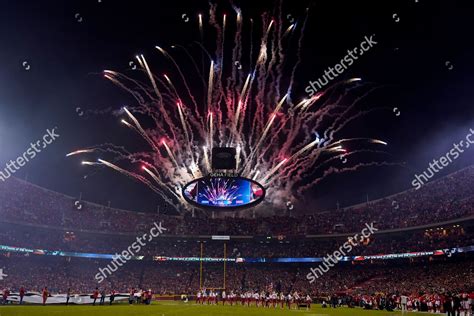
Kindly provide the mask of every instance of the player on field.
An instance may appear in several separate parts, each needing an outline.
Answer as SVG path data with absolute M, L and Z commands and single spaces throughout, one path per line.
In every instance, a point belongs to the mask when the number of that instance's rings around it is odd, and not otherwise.
M 300 297 L 297 291 L 295 291 L 293 295 L 294 299 L 294 301 L 297 307 L 300 303 Z
M 282 310 L 284 308 L 284 304 L 286 300 L 286 298 L 283 292 L 280 293 L 280 298 L 279 298 Z
M 278 295 L 274 290 L 271 295 L 271 303 L 273 306 L 273 308 L 276 308 L 277 307 L 278 299 Z
M 257 307 L 259 306 L 260 296 L 258 292 L 255 292 L 253 295 L 253 299 L 255 302 L 255 306 Z
M 206 303 L 207 304 L 209 303 L 208 299 L 207 290 L 205 289 L 203 289 L 202 294 L 202 304 Z
M 201 298 L 202 294 L 200 289 L 197 293 L 196 298 L 196 304 L 200 304 L 201 302 Z
M 307 297 L 305 298 L 307 306 L 307 309 L 311 309 L 311 305 L 312 301 L 311 297 L 309 294 L 305 296 Z
M 261 307 L 265 307 L 269 305 L 267 303 L 268 301 L 268 297 L 266 293 L 264 292 L 266 291 L 261 291 L 260 296 L 260 303 Z
M 291 309 L 291 305 L 293 301 L 293 295 L 292 297 L 291 293 L 288 293 L 286 300 L 287 298 L 287 305 L 289 309 Z
M 222 297 L 222 301 L 223 305 L 225 305 L 227 298 L 225 290 L 223 290 L 221 295 Z

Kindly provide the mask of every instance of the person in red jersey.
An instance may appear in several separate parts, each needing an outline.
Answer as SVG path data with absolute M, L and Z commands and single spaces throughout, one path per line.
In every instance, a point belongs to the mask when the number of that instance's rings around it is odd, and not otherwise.
M 99 291 L 97 287 L 93 293 L 93 305 L 95 305 L 96 301 L 99 296 Z
M 6 287 L 3 292 L 3 297 L 2 295 L 3 300 L 2 304 L 5 305 L 7 304 L 7 299 L 9 295 L 9 291 Z
M 43 305 L 45 305 L 47 300 L 48 295 L 49 295 L 48 289 L 49 288 L 45 287 L 42 292 Z
M 24 294 L 25 296 L 25 291 L 24 287 L 21 287 L 19 292 L 20 296 L 20 300 L 19 304 L 21 305 L 23 304 Z
M 200 289 L 197 293 L 196 298 L 196 304 L 200 304 L 201 302 L 201 296 L 202 294 Z
M 310 295 L 309 294 L 306 296 L 306 300 L 307 308 L 308 310 L 312 308 L 311 307 L 312 299 Z
M 152 300 L 152 291 L 150 288 L 147 292 L 146 290 L 146 296 L 145 303 L 146 305 L 150 305 Z

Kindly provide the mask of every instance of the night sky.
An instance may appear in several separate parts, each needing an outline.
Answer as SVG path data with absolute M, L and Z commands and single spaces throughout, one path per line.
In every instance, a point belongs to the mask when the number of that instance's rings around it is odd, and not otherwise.
M 107 169 L 94 173 L 91 169 L 80 165 L 80 157 L 66 158 L 65 154 L 73 150 L 106 142 L 136 147 L 136 136 L 120 124 L 120 118 L 110 112 L 132 102 L 129 95 L 103 78 L 100 72 L 106 68 L 134 75 L 129 63 L 138 52 L 153 61 L 153 70 L 169 69 L 153 46 L 159 45 L 167 48 L 174 44 L 186 45 L 198 40 L 197 14 L 202 13 L 207 20 L 208 1 L 114 1 L 110 0 L 58 1 L 17 1 L 1 2 L 0 18 L 0 170 L 11 159 L 15 159 L 50 128 L 56 127 L 60 137 L 14 175 L 44 187 L 74 196 L 82 192 L 84 199 L 100 203 L 112 202 L 112 206 L 134 210 L 153 211 L 161 200 L 147 188 Z M 474 3 L 470 1 L 405 0 L 401 1 L 283 1 L 284 20 L 302 19 L 306 9 L 310 8 L 302 55 L 303 61 L 296 75 L 294 99 L 306 97 L 304 90 L 310 80 L 315 80 L 343 57 L 348 49 L 358 46 L 364 37 L 372 35 L 378 43 L 340 76 L 341 80 L 358 76 L 381 87 L 362 102 L 387 109 L 369 115 L 349 126 L 346 134 L 356 137 L 372 137 L 388 141 L 386 149 L 391 154 L 390 161 L 405 162 L 405 166 L 375 167 L 327 178 L 307 194 L 306 200 L 311 202 L 313 211 L 334 207 L 337 200 L 343 205 L 364 201 L 367 195 L 372 199 L 410 188 L 414 174 L 424 172 L 430 161 L 446 153 L 474 127 L 474 71 L 474 46 L 471 33 L 474 28 Z M 243 18 L 258 20 L 263 11 L 273 12 L 276 1 L 234 1 L 242 10 Z M 436 176 L 457 170 L 472 163 L 474 152 L 471 148 Z M 228 12 L 230 22 L 236 18 L 227 1 L 217 1 L 221 5 L 221 12 Z M 394 111 L 395 106 L 400 111 L 398 117 Z

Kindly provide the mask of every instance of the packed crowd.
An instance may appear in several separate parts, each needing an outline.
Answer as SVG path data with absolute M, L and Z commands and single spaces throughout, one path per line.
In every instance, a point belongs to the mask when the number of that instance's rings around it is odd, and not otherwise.
M 288 293 L 296 291 L 316 297 L 336 293 L 344 293 L 352 295 L 372 295 L 376 293 L 401 293 L 414 294 L 457 293 L 474 291 L 474 261 L 469 258 L 402 261 L 398 260 L 386 261 L 375 264 L 359 264 L 341 263 L 311 284 L 305 278 L 311 266 L 300 264 L 228 264 L 224 281 L 223 263 L 204 263 L 201 287 L 211 289 L 224 287 L 238 291 L 262 291 L 271 285 L 278 292 Z M 22 286 L 29 291 L 41 292 L 46 285 L 51 293 L 66 293 L 69 288 L 74 293 L 91 293 L 98 285 L 94 276 L 103 264 L 102 260 L 37 256 L 26 256 L 11 255 L 7 257 L 0 257 L 0 266 L 8 276 L 3 279 L 2 286 L 15 292 Z M 114 290 L 121 293 L 126 292 L 132 287 L 149 289 L 158 294 L 181 294 L 194 295 L 200 288 L 200 267 L 198 262 L 188 263 L 130 261 L 102 282 L 99 287 L 108 291 Z
M 385 310 L 390 311 L 399 310 L 403 312 L 415 312 L 444 313 L 448 315 L 453 315 L 470 316 L 474 310 L 474 293 L 462 292 L 464 293 L 449 293 L 437 294 L 439 293 L 421 294 L 391 293 L 379 293 L 371 295 L 340 295 L 342 296 L 333 295 L 326 297 L 322 303 L 323 307 L 329 307 L 336 308 L 345 305 L 352 307 L 359 306 L 365 309 Z
M 474 166 L 423 186 L 419 191 L 410 190 L 391 197 L 349 208 L 294 218 L 278 216 L 262 218 L 215 218 L 183 216 L 169 216 L 120 210 L 85 202 L 80 210 L 74 204 L 74 199 L 14 178 L 0 184 L 0 245 L 37 249 L 114 254 L 128 248 L 141 232 L 148 231 L 152 222 L 162 222 L 168 235 L 149 242 L 139 253 L 145 260 L 132 260 L 105 279 L 97 290 L 97 281 L 94 277 L 104 264 L 104 260 L 70 257 L 27 255 L 15 252 L 0 252 L 0 267 L 8 276 L 1 281 L 4 295 L 21 289 L 43 293 L 46 286 L 51 293 L 122 293 L 141 288 L 157 294 L 177 294 L 194 295 L 203 288 L 211 289 L 224 288 L 229 289 L 224 300 L 239 300 L 240 304 L 259 304 L 263 307 L 287 306 L 311 298 L 320 297 L 329 307 L 345 298 L 346 303 L 371 308 L 405 308 L 415 310 L 435 310 L 448 301 L 454 306 L 454 301 L 461 297 L 450 293 L 471 293 L 474 289 L 474 263 L 472 255 L 447 256 L 359 263 L 341 263 L 311 284 L 306 279 L 310 266 L 303 264 L 251 264 L 227 263 L 225 276 L 222 263 L 204 263 L 201 277 L 199 262 L 159 262 L 150 260 L 152 256 L 185 257 L 198 257 L 202 250 L 205 257 L 223 257 L 223 242 L 183 236 L 208 235 L 240 235 L 259 236 L 251 239 L 233 239 L 226 241 L 226 256 L 231 258 L 260 257 L 321 257 L 332 252 L 345 242 L 345 236 L 329 236 L 319 237 L 303 235 L 358 232 L 367 223 L 373 223 L 379 230 L 404 228 L 432 224 L 431 227 L 376 234 L 359 242 L 362 247 L 355 247 L 351 255 L 365 255 L 397 253 L 452 248 L 474 245 L 473 220 L 464 220 L 439 227 L 434 224 L 448 220 L 461 219 L 474 214 Z M 201 302 L 209 302 L 209 292 L 201 292 Z M 218 296 L 223 300 L 222 293 L 212 292 L 216 302 Z
M 409 190 L 390 197 L 356 206 L 319 213 L 315 215 L 294 217 L 280 216 L 266 217 L 265 220 L 250 218 L 211 218 L 199 216 L 193 217 L 189 214 L 182 216 L 168 216 L 149 213 L 134 212 L 115 209 L 92 203 L 82 202 L 82 207 L 79 211 L 74 205 L 75 199 L 61 194 L 44 189 L 24 181 L 13 178 L 8 181 L 0 183 L 0 221 L 24 223 L 81 230 L 88 230 L 122 232 L 146 231 L 149 222 L 162 222 L 166 224 L 168 234 L 181 235 L 212 235 L 219 234 L 242 235 L 295 235 L 345 233 L 358 231 L 367 223 L 375 223 L 379 229 L 390 229 L 410 227 L 466 217 L 474 214 L 474 166 L 472 166 L 425 185 L 417 191 Z
M 136 235 L 110 235 L 65 231 L 53 229 L 2 223 L 0 221 L 0 245 L 54 251 L 100 253 L 114 254 L 126 249 L 135 241 Z M 352 251 L 352 255 L 369 255 L 385 253 L 402 253 L 416 251 L 426 251 L 459 247 L 474 245 L 474 228 L 471 222 L 467 222 L 462 225 L 458 224 L 425 230 L 417 230 L 375 235 L 366 240 Z M 232 239 L 226 242 L 226 251 L 227 257 L 237 258 L 244 257 L 320 257 L 340 247 L 345 241 L 343 237 L 327 238 L 284 238 L 280 240 L 278 238 Z M 184 257 L 194 257 L 200 255 L 201 245 L 200 239 L 174 237 L 176 238 L 157 238 L 142 248 L 140 254 L 149 258 L 153 256 Z M 208 239 L 203 245 L 204 257 L 223 257 L 224 241 L 212 241 Z

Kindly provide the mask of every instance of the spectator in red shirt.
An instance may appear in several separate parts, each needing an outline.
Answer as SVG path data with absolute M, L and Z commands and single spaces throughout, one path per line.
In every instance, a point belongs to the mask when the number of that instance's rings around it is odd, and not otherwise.
M 6 287 L 3 292 L 3 305 L 6 305 L 7 303 L 7 299 L 9 295 L 9 291 Z
M 42 292 L 43 304 L 44 306 L 46 303 L 47 299 L 49 292 L 48 294 L 48 289 L 49 288 L 45 287 Z
M 94 306 L 99 295 L 99 291 L 97 287 L 96 287 L 95 291 L 93 292 L 93 296 L 94 302 L 93 300 L 93 304 Z
M 150 288 L 148 291 L 143 291 L 143 303 L 146 303 L 144 304 L 149 305 L 151 303 L 152 293 Z
M 21 287 L 19 292 L 20 296 L 20 303 L 18 304 L 22 305 L 23 303 L 23 299 L 25 294 L 25 290 L 24 287 Z

